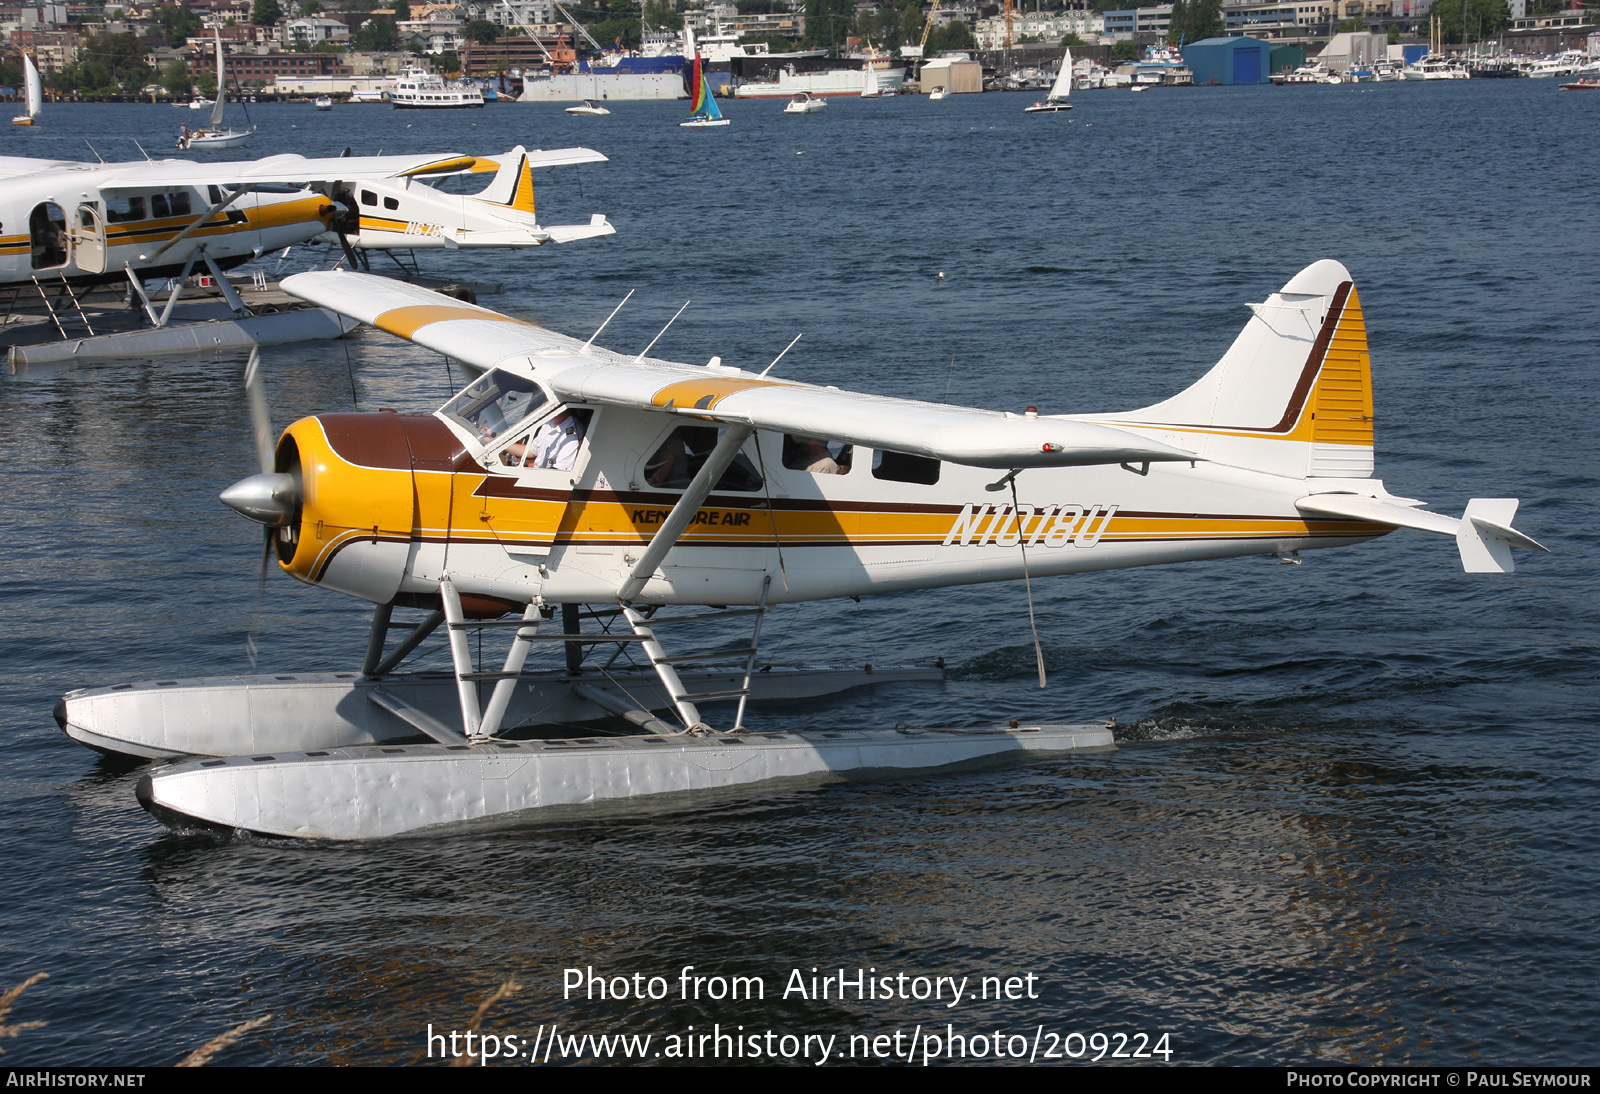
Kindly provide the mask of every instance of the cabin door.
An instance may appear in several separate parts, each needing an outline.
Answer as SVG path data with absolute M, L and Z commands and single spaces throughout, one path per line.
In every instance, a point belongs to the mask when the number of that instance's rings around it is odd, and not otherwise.
M 97 274 L 105 272 L 106 265 L 104 222 L 96 205 L 85 203 L 79 206 L 74 227 L 74 259 L 81 272 Z

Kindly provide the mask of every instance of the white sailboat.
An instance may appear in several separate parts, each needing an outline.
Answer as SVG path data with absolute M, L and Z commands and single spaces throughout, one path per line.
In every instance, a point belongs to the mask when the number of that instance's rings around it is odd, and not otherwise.
M 236 147 L 244 144 L 255 129 L 253 125 L 243 131 L 223 127 L 226 82 L 224 53 L 219 30 L 215 36 L 217 80 L 217 92 L 207 128 L 191 130 L 186 126 L 179 132 L 177 144 L 179 149 Z
M 1068 111 L 1072 109 L 1069 98 L 1073 81 L 1073 64 L 1070 49 L 1064 49 L 1060 67 L 1052 88 L 1045 99 L 1037 101 L 1025 109 L 1025 113 L 1043 113 Z
M 25 72 L 24 82 L 25 88 L 25 113 L 14 117 L 13 124 L 20 126 L 32 126 L 41 113 L 42 105 L 42 85 L 40 75 L 31 57 L 24 52 L 23 57 Z

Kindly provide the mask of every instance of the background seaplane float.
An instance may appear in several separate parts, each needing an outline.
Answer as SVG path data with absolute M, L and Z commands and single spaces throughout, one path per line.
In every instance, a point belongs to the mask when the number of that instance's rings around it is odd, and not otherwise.
M 457 154 L 306 159 L 289 153 L 255 161 L 197 164 L 173 160 L 126 163 L 91 163 L 0 157 L 0 226 L 0 284 L 13 290 L 8 317 L 36 309 L 40 320 L 0 327 L 13 368 L 50 361 L 132 357 L 339 337 L 356 325 L 331 311 L 273 293 L 258 293 L 252 309 L 225 272 L 271 251 L 325 237 L 338 242 L 352 266 L 363 252 L 448 248 L 521 248 L 611 234 L 615 229 L 600 215 L 581 225 L 540 226 L 535 209 L 532 169 L 606 161 L 600 153 L 581 148 L 529 151 L 519 147 L 494 158 Z M 490 175 L 482 190 L 466 195 L 442 192 L 436 185 L 454 176 Z M 191 274 L 207 274 L 218 295 L 183 300 Z M 173 279 L 164 301 L 151 298 L 147 280 Z
M 475 378 L 433 415 L 327 413 L 295 421 L 273 445 L 258 385 L 252 386 L 262 470 L 223 492 L 224 503 L 266 527 L 266 549 L 290 575 L 376 604 L 361 672 L 150 681 L 74 691 L 55 710 L 67 735 L 100 751 L 179 761 L 154 767 L 140 781 L 137 798 L 164 822 L 307 838 L 374 838 L 549 809 L 787 779 L 942 766 L 1012 755 L 1113 747 L 1110 725 L 1014 726 L 986 731 L 905 730 L 766 733 L 746 724 L 747 702 L 823 694 L 872 680 L 854 672 L 757 670 L 761 619 L 773 604 L 1257 554 L 1279 555 L 1361 543 L 1405 526 L 1452 536 L 1468 572 L 1510 572 L 1512 546 L 1543 549 L 1511 525 L 1517 501 L 1474 499 L 1458 519 L 1389 493 L 1373 475 L 1373 417 L 1366 334 L 1357 293 L 1341 264 L 1320 260 L 1262 303 L 1221 361 L 1184 392 L 1140 411 L 1062 416 L 984 411 L 816 387 L 721 364 L 696 366 L 619 353 L 409 285 L 348 272 L 303 273 L 285 281 L 287 291 L 465 362 Z M 452 668 L 429 675 L 396 668 L 437 627 L 446 633 Z M 706 617 L 744 616 L 750 631 L 706 649 L 682 649 Z M 480 672 L 469 650 L 472 635 L 507 639 L 501 668 Z M 557 723 L 624 717 L 633 733 L 560 730 Z M 566 668 L 535 671 L 526 663 L 533 648 L 566 652 Z M 720 731 L 706 724 L 705 707 L 732 705 Z M 395 622 L 399 608 L 426 612 L 415 626 Z

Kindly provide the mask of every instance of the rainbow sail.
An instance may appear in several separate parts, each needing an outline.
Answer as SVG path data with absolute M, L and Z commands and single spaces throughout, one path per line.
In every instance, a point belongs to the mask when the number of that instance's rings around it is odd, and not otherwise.
M 689 119 L 678 124 L 682 126 L 695 126 L 699 127 L 730 124 L 723 117 L 707 80 L 698 49 L 691 48 L 693 59 L 690 91 L 693 110 Z M 692 33 L 686 29 L 686 36 L 692 44 Z

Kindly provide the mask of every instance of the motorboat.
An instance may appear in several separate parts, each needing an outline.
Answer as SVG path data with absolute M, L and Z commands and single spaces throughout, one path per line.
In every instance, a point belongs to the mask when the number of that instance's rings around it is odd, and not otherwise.
M 609 116 L 611 112 L 605 107 L 591 100 L 584 100 L 581 104 L 568 107 L 564 110 L 567 114 L 577 116 Z
M 331 110 L 334 104 L 331 97 L 324 95 L 317 97 L 314 101 L 314 107 L 318 110 Z
M 813 96 L 809 93 L 802 92 L 794 97 L 784 108 L 784 113 L 791 114 L 809 114 L 822 112 L 827 105 L 826 100 Z
M 947 97 L 949 93 L 944 86 L 939 85 L 932 88 L 928 95 L 931 101 L 941 100 Z

